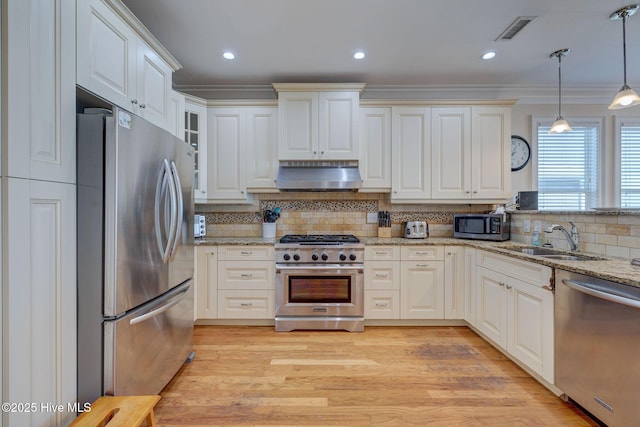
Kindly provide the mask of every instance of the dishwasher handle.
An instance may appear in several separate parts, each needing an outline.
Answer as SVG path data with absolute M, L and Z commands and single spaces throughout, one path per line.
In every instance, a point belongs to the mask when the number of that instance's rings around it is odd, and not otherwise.
M 640 300 L 635 299 L 603 291 L 595 288 L 589 283 L 580 281 L 564 279 L 561 281 L 570 288 L 575 290 L 598 298 L 627 306 L 640 309 Z

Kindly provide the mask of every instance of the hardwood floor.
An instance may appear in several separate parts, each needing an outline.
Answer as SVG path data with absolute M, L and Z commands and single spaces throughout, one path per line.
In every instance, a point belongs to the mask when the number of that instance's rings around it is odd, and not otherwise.
M 184 367 L 164 390 L 155 410 L 158 426 L 210 426 L 219 425 L 256 426 L 260 425 L 307 426 L 597 426 L 594 422 L 554 395 L 507 358 L 466 327 L 367 327 L 362 334 L 337 331 L 300 331 L 276 333 L 272 327 L 234 327 L 200 326 L 195 329 L 195 360 Z

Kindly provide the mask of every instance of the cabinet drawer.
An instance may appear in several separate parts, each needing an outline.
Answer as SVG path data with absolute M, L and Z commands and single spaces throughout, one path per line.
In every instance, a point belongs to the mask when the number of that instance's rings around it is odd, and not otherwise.
M 401 261 L 424 260 L 444 260 L 444 246 L 403 246 L 401 249 Z
M 478 251 L 477 258 L 477 265 L 506 275 L 523 281 L 530 284 L 540 287 L 549 286 L 549 284 L 552 272 L 551 268 L 543 265 L 485 251 Z
M 364 281 L 365 285 L 365 289 L 375 289 L 380 290 L 399 289 L 400 285 L 400 261 L 389 261 L 365 262 Z
M 264 246 L 219 246 L 219 260 L 234 260 L 238 261 L 243 260 L 265 260 L 275 261 L 275 254 L 273 246 L 266 245 Z
M 400 319 L 400 290 L 365 290 L 364 300 L 365 302 L 365 319 Z
M 218 318 L 241 319 L 273 319 L 275 316 L 274 302 L 275 296 L 275 291 L 237 290 L 218 290 Z
M 250 262 L 232 261 L 218 261 L 218 289 L 274 289 L 275 275 L 275 265 L 273 261 L 254 261 Z
M 398 260 L 400 259 L 400 246 L 366 246 L 365 249 L 365 261 L 369 260 L 373 261 Z

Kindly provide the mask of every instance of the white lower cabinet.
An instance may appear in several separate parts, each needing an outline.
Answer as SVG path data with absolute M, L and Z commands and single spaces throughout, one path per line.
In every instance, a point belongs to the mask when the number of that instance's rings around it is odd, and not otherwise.
M 218 246 L 196 246 L 195 251 L 196 266 L 195 271 L 196 292 L 195 293 L 195 319 L 217 319 L 217 292 L 218 250 Z
M 370 246 L 365 248 L 364 292 L 365 308 L 365 319 L 400 319 L 400 246 Z
M 554 339 L 553 320 L 554 301 L 552 292 L 548 288 L 551 272 L 549 267 L 478 250 L 478 264 L 476 268 L 476 327 L 479 331 L 514 358 L 521 362 L 550 383 L 554 382 Z
M 444 246 L 403 246 L 401 250 L 401 307 L 400 314 L 401 319 L 444 319 Z
M 444 269 L 444 319 L 465 319 L 465 256 L 464 258 L 465 248 L 462 246 L 445 246 Z
M 275 315 L 275 256 L 273 246 L 220 246 L 218 256 L 218 286 L 217 299 L 218 319 L 273 319 Z
M 466 247 L 464 249 L 464 297 L 465 305 L 464 318 L 470 325 L 475 326 L 476 324 L 476 253 L 476 248 Z

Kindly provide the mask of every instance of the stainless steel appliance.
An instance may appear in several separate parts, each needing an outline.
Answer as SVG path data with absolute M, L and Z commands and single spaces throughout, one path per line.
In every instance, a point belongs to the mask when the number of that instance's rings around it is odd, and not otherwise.
M 192 353 L 193 313 L 193 151 L 190 146 L 167 132 L 132 114 L 114 108 L 110 110 L 88 109 L 77 115 L 77 157 L 78 339 L 77 344 L 78 366 L 78 402 L 91 402 L 101 395 L 135 395 L 158 394 Z
M 361 187 L 362 181 L 357 161 L 335 161 L 281 161 L 276 179 L 276 185 L 279 190 L 308 191 L 355 191 Z
M 460 238 L 480 240 L 505 241 L 510 239 L 510 214 L 506 213 L 500 214 L 454 214 L 454 238 Z
M 555 315 L 555 383 L 566 395 L 609 426 L 640 426 L 640 407 L 637 396 L 640 382 L 640 288 L 639 288 L 556 269 Z
M 428 224 L 424 221 L 409 221 L 405 223 L 405 236 L 403 237 L 410 238 L 427 238 L 429 235 L 428 228 Z
M 276 331 L 290 331 L 296 329 L 307 329 L 324 330 L 343 329 L 355 332 L 364 330 L 364 247 L 354 235 L 284 235 L 275 246 L 276 258 L 276 312 L 275 325 Z

